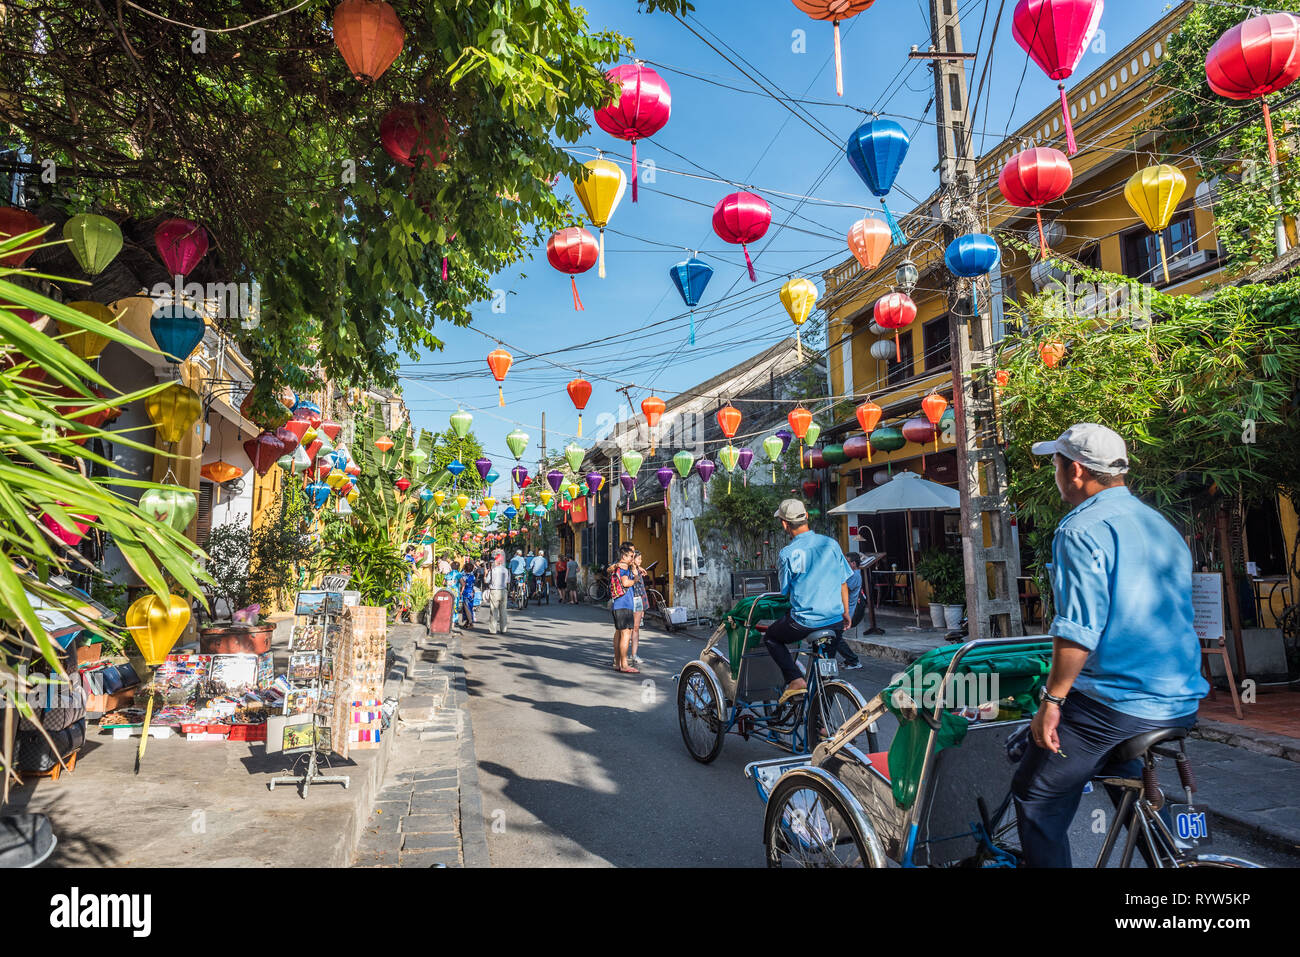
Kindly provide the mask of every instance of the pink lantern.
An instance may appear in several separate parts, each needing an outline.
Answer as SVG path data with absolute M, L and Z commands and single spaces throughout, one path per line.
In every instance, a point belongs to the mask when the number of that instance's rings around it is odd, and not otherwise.
M 258 475 L 265 475 L 276 462 L 285 452 L 281 439 L 271 432 L 263 432 L 258 436 L 243 443 L 244 449 Z
M 1250 18 L 1226 31 L 1207 52 L 1205 69 L 1208 83 L 1213 91 L 1229 99 L 1242 100 L 1260 97 L 1271 164 L 1276 167 L 1277 159 L 1269 108 L 1263 97 L 1284 88 L 1300 77 L 1300 18 L 1288 13 L 1276 13 Z
M 51 516 L 45 512 L 41 516 L 41 522 L 54 533 L 65 544 L 70 547 L 75 547 L 84 535 L 97 516 L 81 515 L 69 515 L 73 522 L 74 528 L 67 528 L 61 525 Z M 80 520 L 86 519 L 85 524 Z
M 1097 29 L 1104 6 L 1103 0 L 1019 0 L 1013 15 L 1013 37 L 1051 79 L 1062 81 L 1074 72 Z M 1078 150 L 1070 118 L 1064 83 L 1059 81 L 1058 86 L 1069 155 L 1075 154 Z
M 607 78 L 621 88 L 620 98 L 595 112 L 595 121 L 605 132 L 631 142 L 632 181 L 632 202 L 637 202 L 638 163 L 637 158 L 637 139 L 652 136 L 664 127 L 670 117 L 671 97 L 669 86 L 657 72 L 638 63 L 619 66 L 605 73 Z
M 756 281 L 756 274 L 747 248 L 749 243 L 757 241 L 766 233 L 772 218 L 771 208 L 765 200 L 753 193 L 741 191 L 730 194 L 719 201 L 715 207 L 712 220 L 713 229 L 720 238 L 729 243 L 742 245 L 751 281 Z
M 169 218 L 158 225 L 154 235 L 158 255 L 172 276 L 186 276 L 207 253 L 209 245 L 207 231 L 195 222 L 179 218 Z

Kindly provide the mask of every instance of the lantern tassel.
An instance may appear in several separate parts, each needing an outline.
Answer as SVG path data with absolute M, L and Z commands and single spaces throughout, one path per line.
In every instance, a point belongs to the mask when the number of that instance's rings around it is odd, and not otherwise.
M 598 270 L 598 276 L 602 279 L 606 277 L 605 264 L 605 253 L 604 230 L 602 226 L 599 231 L 599 247 Z
M 797 355 L 798 361 L 802 364 L 804 358 L 802 353 L 801 336 L 799 328 L 797 326 L 796 331 Z
M 151 719 L 154 693 L 153 682 L 152 675 L 148 687 L 148 698 L 144 720 L 142 727 L 141 740 L 137 752 L 134 768 L 134 774 L 139 775 L 142 760 L 144 756 L 149 735 L 149 728 Z
M 899 334 L 897 330 L 895 331 L 896 351 L 896 361 L 901 362 L 901 346 L 899 338 Z
M 689 344 L 694 345 L 696 340 L 695 337 L 695 324 L 694 320 L 695 318 L 693 308 L 690 312 L 690 321 Z
M 571 276 L 571 284 L 575 311 L 586 311 L 580 299 L 578 291 L 576 287 L 576 277 Z
M 505 403 L 502 387 L 499 383 L 498 389 L 499 393 L 499 406 L 504 407 Z
M 1157 233 L 1156 236 L 1159 248 L 1164 281 L 1167 285 L 1170 281 L 1170 277 L 1168 269 L 1164 242 L 1162 233 Z
M 749 275 L 751 281 L 756 281 L 756 274 L 748 249 L 747 244 L 742 244 Z
M 1270 110 L 1265 98 L 1261 96 L 1261 102 L 1269 156 L 1271 166 L 1275 168 L 1278 162 Z
M 1040 209 L 1036 209 L 1036 218 L 1040 241 L 1040 252 L 1041 258 L 1045 259 L 1048 255 L 1049 251 L 1046 241 L 1042 221 Z
M 582 438 L 582 414 L 580 410 L 579 412 L 578 419 L 577 438 Z
M 908 241 L 908 239 L 882 197 L 881 205 L 891 232 L 891 242 L 896 245 L 905 245 Z
M 868 459 L 869 465 L 872 461 L 872 450 L 870 441 L 868 438 L 868 444 L 867 448 L 868 454 Z
M 835 74 L 836 78 L 836 90 L 837 96 L 843 96 L 840 25 L 838 20 L 833 21 L 834 43 Z
M 638 188 L 639 170 L 637 156 L 637 141 L 634 137 L 631 141 L 632 203 L 636 203 L 638 199 Z
M 1068 101 L 1066 95 L 1064 83 L 1058 83 L 1058 88 L 1067 143 L 1067 149 L 1069 156 L 1078 153 L 1078 148 L 1070 117 Z

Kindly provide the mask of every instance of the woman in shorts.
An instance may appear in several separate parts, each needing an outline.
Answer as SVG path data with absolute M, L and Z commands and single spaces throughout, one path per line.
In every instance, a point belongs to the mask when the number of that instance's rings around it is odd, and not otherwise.
M 627 659 L 629 642 L 635 622 L 634 603 L 635 576 L 632 571 L 633 557 L 636 548 L 629 543 L 624 543 L 620 549 L 619 560 L 610 574 L 611 606 L 615 630 L 614 641 L 614 668 L 623 673 L 639 673 L 638 669 L 630 666 Z
M 638 655 L 639 631 L 644 618 L 645 610 L 648 603 L 645 580 L 645 570 L 642 564 L 642 555 L 637 549 L 633 554 L 633 561 L 630 569 L 635 580 L 634 593 L 634 622 L 630 640 L 629 659 L 634 665 L 640 665 L 642 662 Z

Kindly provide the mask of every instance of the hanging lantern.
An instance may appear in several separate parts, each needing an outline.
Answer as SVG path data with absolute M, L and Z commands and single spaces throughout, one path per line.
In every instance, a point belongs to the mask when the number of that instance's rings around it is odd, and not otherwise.
M 578 422 L 577 437 L 582 438 L 582 413 L 591 395 L 592 387 L 590 383 L 580 376 L 570 381 L 567 386 L 567 391 L 570 398 L 578 412 Z
M 873 481 L 878 485 L 884 484 L 891 480 L 893 476 L 891 472 L 886 470 L 877 470 L 873 475 Z
M 490 495 L 483 498 L 483 503 L 489 510 L 494 509 L 496 502 L 496 498 Z
M 558 493 L 563 482 L 564 476 L 563 472 L 557 469 L 551 469 L 546 476 L 547 481 L 553 491 Z
M 1059 364 L 1065 353 L 1065 349 L 1064 344 L 1058 341 L 1044 342 L 1039 347 L 1040 358 L 1048 368 L 1054 368 Z
M 821 427 L 817 422 L 813 421 L 809 423 L 805 433 L 804 440 L 805 444 L 810 446 L 816 443 L 820 435 Z
M 801 486 L 805 499 L 811 500 L 816 496 L 820 488 L 820 482 L 810 479 L 803 481 Z
M 884 199 L 892 188 L 910 145 L 910 139 L 900 124 L 891 120 L 876 118 L 863 123 L 850 137 L 846 149 L 846 155 L 850 164 L 874 196 L 880 199 L 893 242 L 902 245 L 908 241 Z
M 84 515 L 69 515 L 74 527 L 66 527 L 62 525 L 48 513 L 42 513 L 41 522 L 61 541 L 70 548 L 75 547 L 85 535 L 98 516 Z
M 643 463 L 643 457 L 641 453 L 633 449 L 629 449 L 621 452 L 621 466 L 626 472 L 635 478 L 638 474 L 639 470 Z
M 544 506 L 548 506 L 555 493 L 550 488 L 544 488 L 539 491 L 539 498 Z
M 263 432 L 257 437 L 244 442 L 243 446 L 258 475 L 265 475 L 285 451 L 279 438 L 271 432 Z
M 199 395 L 178 381 L 174 381 L 145 399 L 146 414 L 155 427 L 157 439 L 167 443 L 178 443 L 189 429 L 197 422 L 202 410 L 202 403 Z
M 934 437 L 935 450 L 938 451 L 938 431 L 937 427 L 948 407 L 948 402 L 944 397 L 932 391 L 921 401 L 922 409 L 926 418 L 932 426 L 935 426 Z
M 933 440 L 937 448 L 937 430 L 936 425 L 925 418 L 917 417 L 906 420 L 903 424 L 901 430 L 904 439 L 909 442 L 914 442 L 924 446 Z M 924 448 L 922 454 L 922 470 L 924 470 Z
M 787 281 L 781 288 L 779 295 L 781 302 L 796 327 L 797 354 L 799 362 L 803 361 L 800 326 L 806 321 L 816 304 L 818 294 L 815 284 L 807 278 L 799 277 Z
M 431 496 L 434 502 L 435 506 L 440 507 L 443 505 L 446 497 L 446 491 L 439 489 L 433 491 Z
M 294 474 L 299 474 L 305 471 L 311 467 L 312 461 L 305 448 L 300 445 L 291 456 L 291 469 Z
M 1103 0 L 1020 0 L 1013 14 L 1012 31 L 1014 39 L 1052 80 L 1063 81 L 1074 72 L 1098 28 L 1104 5 Z M 1063 82 L 1057 82 L 1069 154 L 1074 155 L 1078 151 Z
M 750 279 L 756 281 L 756 275 L 747 245 L 763 237 L 770 225 L 772 216 L 771 209 L 767 202 L 753 192 L 741 191 L 726 196 L 715 205 L 712 221 L 714 231 L 725 242 L 742 245 Z
M 664 493 L 664 502 L 666 508 L 668 505 L 668 489 L 673 477 L 673 468 L 666 466 L 662 466 L 655 472 L 656 478 Z
M 513 362 L 513 356 L 504 349 L 498 348 L 489 353 L 487 360 L 490 369 L 498 384 L 499 396 L 499 405 L 504 407 L 505 403 L 501 385 Z
M 208 235 L 203 227 L 192 221 L 180 218 L 170 218 L 159 224 L 155 230 L 154 236 L 157 253 L 171 276 L 185 277 L 207 253 L 209 246 Z
M 602 475 L 598 472 L 593 470 L 585 475 L 585 484 L 588 489 L 593 496 L 600 490 L 604 480 Z
M 310 426 L 308 422 L 302 419 L 291 419 L 283 426 L 295 436 L 296 444 L 303 444 L 305 437 L 310 430 Z
M 586 171 L 584 178 L 574 183 L 574 191 L 592 223 L 599 230 L 598 251 L 598 276 L 605 279 L 604 230 L 622 198 L 627 185 L 624 173 L 617 164 L 603 159 L 599 159 L 583 164 Z
M 742 419 L 742 412 L 729 404 L 718 410 L 716 418 L 723 434 L 729 439 L 734 438 Z
M 650 454 L 653 455 L 655 451 L 655 428 L 658 424 L 660 418 L 666 408 L 666 403 L 657 396 L 650 396 L 642 401 L 641 406 L 642 411 L 645 416 L 650 433 Z
M 33 214 L 26 210 L 13 207 L 0 207 L 0 240 L 5 240 L 44 228 L 45 224 Z M 17 249 L 0 258 L 0 265 L 20 269 L 42 241 L 41 237 L 34 237 Z
M 446 147 L 452 142 L 452 135 L 446 120 L 426 105 L 407 103 L 395 107 L 387 112 L 381 120 L 379 128 L 380 142 L 386 153 L 397 163 L 412 168 L 416 167 L 415 157 L 420 158 L 420 167 L 443 165 L 447 158 Z
M 511 504 L 517 509 L 521 507 L 522 503 L 522 496 L 516 492 L 511 495 Z
M 116 257 L 124 244 L 120 227 L 105 216 L 84 213 L 70 217 L 63 225 L 62 234 L 72 255 L 84 272 L 89 275 L 99 275 Z
M 462 511 L 466 509 L 470 501 L 468 496 L 463 493 L 459 493 L 455 499 L 458 509 Z
M 620 97 L 595 112 L 594 117 L 601 129 L 614 136 L 629 141 L 631 145 L 632 201 L 637 202 L 637 183 L 639 171 L 637 156 L 637 139 L 651 137 L 663 128 L 669 120 L 671 111 L 671 93 L 668 85 L 657 72 L 639 62 L 621 65 L 607 72 L 605 77 L 620 88 Z
M 382 454 L 388 453 L 394 446 L 393 440 L 387 435 L 384 435 L 374 441 L 374 447 Z
M 800 406 L 789 413 L 787 417 L 791 429 L 794 435 L 802 441 L 807 430 L 812 421 L 812 413 Z
M 576 473 L 582 466 L 582 460 L 588 455 L 581 445 L 571 442 L 564 447 L 564 460 L 569 463 L 569 469 Z
M 732 445 L 728 444 L 718 450 L 717 455 L 719 461 L 728 474 L 728 491 L 730 494 L 731 488 L 731 476 L 737 466 L 739 458 L 739 451 Z
M 524 479 L 528 477 L 527 469 L 521 465 L 515 465 L 511 471 L 512 481 L 517 485 L 522 487 Z
M 576 285 L 576 275 L 587 271 L 596 264 L 600 256 L 600 247 L 596 238 L 585 229 L 578 227 L 570 227 L 558 231 L 551 236 L 547 244 L 546 252 L 547 258 L 552 267 L 571 276 L 571 284 L 575 311 L 584 311 L 584 307 L 580 299 Z
M 308 484 L 305 488 L 305 492 L 314 508 L 319 509 L 324 506 L 331 492 L 331 488 L 323 482 L 316 481 Z
M 284 427 L 274 430 L 274 436 L 281 446 L 281 455 L 291 455 L 300 445 L 297 435 L 292 431 Z M 361 471 L 356 466 L 355 461 L 349 464 L 351 468 L 356 468 L 356 475 Z
M 1205 67 L 1208 84 L 1215 93 L 1233 100 L 1259 98 L 1262 106 L 1270 163 L 1275 169 L 1278 163 L 1270 111 L 1265 97 L 1288 86 L 1300 76 L 1300 19 L 1289 13 L 1271 13 L 1250 18 L 1230 28 L 1213 45 L 1207 53 Z
M 873 216 L 868 216 L 854 223 L 848 231 L 847 240 L 849 248 L 864 270 L 870 272 L 876 268 L 892 244 L 892 234 L 889 224 Z
M 774 433 L 776 437 L 780 439 L 782 443 L 782 454 L 786 451 L 794 438 L 794 434 L 790 429 L 784 428 L 780 428 Z
M 874 319 L 883 328 L 894 331 L 896 360 L 901 362 L 901 345 L 897 331 L 911 324 L 917 316 L 917 306 L 910 296 L 903 293 L 893 292 L 879 298 L 874 307 Z
M 999 188 L 1005 198 L 1013 205 L 1026 208 L 1034 208 L 1038 227 L 1041 257 L 1046 258 L 1048 247 L 1042 224 L 1041 207 L 1062 197 L 1071 185 L 1073 172 L 1068 158 L 1058 150 L 1041 147 L 1033 147 L 1016 154 L 1005 165 L 999 177 Z
M 999 388 L 1003 388 L 1008 384 L 1010 377 L 1009 371 L 1005 369 L 1000 369 L 995 372 L 995 380 Z
M 1186 177 L 1177 167 L 1167 164 L 1160 164 L 1140 170 L 1127 180 L 1124 194 L 1127 202 L 1156 236 L 1165 284 L 1170 281 L 1163 237 L 1163 232 L 1168 226 L 1186 188 Z M 1300 62 L 1300 49 L 1296 59 Z
M 625 493 L 630 495 L 634 492 L 636 481 L 634 477 L 625 472 L 620 474 L 620 482 Z
M 690 312 L 690 321 L 689 344 L 695 344 L 695 333 L 694 310 L 713 275 L 714 271 L 708 264 L 694 256 L 669 268 L 669 276 Z
M 763 447 L 772 465 L 772 481 L 776 482 L 775 467 L 775 463 L 779 458 L 783 451 L 785 444 L 781 438 L 775 434 L 764 439 L 763 443 Z
M 157 667 L 165 661 L 168 654 L 189 623 L 191 612 L 190 603 L 185 599 L 172 594 L 163 599 L 153 593 L 136 600 L 128 609 L 125 616 L 127 628 L 148 666 Z
M 945 249 L 945 262 L 950 272 L 959 277 L 971 280 L 971 299 L 974 317 L 978 318 L 978 294 L 974 282 L 978 277 L 986 275 L 996 267 L 1000 260 L 1000 250 L 994 238 L 986 234 L 976 233 L 956 237 Z
M 219 460 L 214 462 L 203 465 L 200 471 L 201 476 L 217 484 L 224 484 L 242 476 L 245 472 L 241 467 Z
M 820 467 L 829 467 L 841 465 L 848 461 L 848 457 L 842 444 L 834 443 L 825 446 L 822 450 L 822 455 L 824 466 Z
M 838 96 L 843 96 L 842 63 L 840 33 L 840 22 L 856 15 L 870 8 L 876 0 L 792 0 L 795 6 L 813 19 L 832 22 L 834 37 L 834 51 L 836 92 Z
M 486 478 L 492 467 L 492 461 L 485 457 L 479 457 L 474 464 L 476 470 L 482 479 L 486 482 Z
M 150 331 L 156 343 L 169 362 L 179 364 L 189 359 L 202 341 L 205 331 L 205 322 L 199 314 L 185 307 L 168 303 L 155 309 L 150 320 Z
M 405 34 L 404 28 L 392 6 L 381 0 L 344 0 L 333 11 L 333 34 L 335 43 L 354 78 L 366 84 L 374 83 L 391 65 L 402 50 Z
M 704 497 L 707 499 L 708 495 L 707 487 L 710 480 L 716 470 L 716 464 L 712 461 L 708 459 L 702 459 L 696 463 L 695 470 L 701 479 Z
M 858 406 L 855 412 L 856 417 L 863 432 L 869 437 L 871 432 L 875 429 L 883 414 L 883 409 L 871 400 Z M 871 445 L 868 437 L 867 458 L 871 462 Z
M 673 464 L 680 477 L 684 479 L 689 475 L 694 464 L 694 456 L 689 451 L 683 450 L 676 453 L 673 457 Z
M 110 341 L 108 337 L 97 332 L 86 330 L 74 330 L 61 337 L 64 345 L 75 355 L 87 362 L 97 359 Z M 107 325 L 115 325 L 116 319 L 112 311 L 102 304 L 89 301 L 76 301 L 66 304 L 71 308 Z
M 453 479 L 458 479 L 459 475 L 465 470 L 466 466 L 458 460 L 452 460 L 445 468 L 453 477 Z
M 184 489 L 174 485 L 145 489 L 139 500 L 139 508 L 156 521 L 169 525 L 178 532 L 184 532 L 197 513 L 198 503 L 195 493 L 189 489 Z
M 516 428 L 506 435 L 505 439 L 507 446 L 515 459 L 518 460 L 524 452 L 529 442 L 529 435 L 521 430 Z
M 412 484 L 410 480 L 403 476 L 396 480 L 395 485 L 400 492 L 406 492 Z
M 886 452 L 891 452 L 899 450 L 906 444 L 906 440 L 900 430 L 892 426 L 881 426 L 874 430 L 868 437 L 871 444 L 874 449 Z
M 458 410 L 449 417 L 449 422 L 453 430 L 460 439 L 464 439 L 468 433 L 473 421 L 473 415 L 463 410 Z
M 743 484 L 747 485 L 747 472 L 754 459 L 754 451 L 747 447 L 741 447 L 737 453 L 737 466 L 742 472 Z

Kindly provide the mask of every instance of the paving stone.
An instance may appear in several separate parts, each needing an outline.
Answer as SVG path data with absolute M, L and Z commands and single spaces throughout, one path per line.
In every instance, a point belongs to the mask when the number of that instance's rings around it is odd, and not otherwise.
M 433 833 L 444 832 L 457 833 L 455 814 L 445 813 L 409 815 L 401 820 L 401 833 Z
M 395 852 L 400 849 L 402 840 L 404 835 L 398 832 L 392 833 L 363 833 L 358 846 L 358 854 L 371 854 L 389 852 Z
M 418 795 L 412 800 L 410 816 L 421 814 L 436 813 L 453 813 L 457 808 L 459 803 L 457 791 L 452 790 L 430 792 Z
M 454 790 L 457 785 L 457 779 L 454 775 L 449 778 L 438 778 L 414 782 L 414 788 L 413 795 L 422 795 L 445 790 Z
M 402 815 L 395 813 L 377 813 L 371 815 L 365 826 L 363 834 L 372 832 L 383 833 L 395 832 L 399 829 Z
M 395 849 L 390 851 L 376 852 L 371 853 L 359 852 L 353 867 L 398 867 L 401 852 Z
M 405 833 L 403 837 L 402 850 L 435 850 L 448 851 L 455 855 L 458 851 L 458 836 L 453 832 L 447 833 Z

